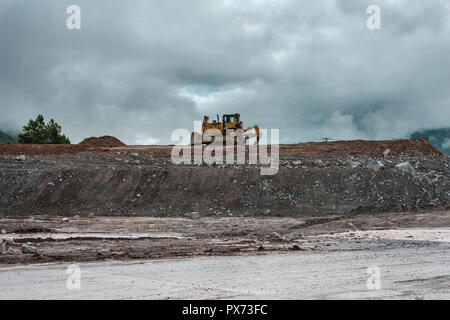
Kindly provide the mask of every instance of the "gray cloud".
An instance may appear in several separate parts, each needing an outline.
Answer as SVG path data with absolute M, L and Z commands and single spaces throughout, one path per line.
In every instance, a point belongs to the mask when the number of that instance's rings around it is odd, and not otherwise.
M 8 131 L 17 130 L 29 119 L 40 113 L 56 119 L 75 144 L 87 136 L 111 134 L 128 143 L 169 143 L 172 130 L 182 127 L 192 129 L 192 120 L 201 120 L 204 114 L 240 112 L 246 125 L 258 124 L 265 128 L 280 128 L 281 142 L 295 142 L 328 137 L 342 139 L 364 138 L 371 139 L 404 137 L 417 129 L 447 126 L 450 122 L 450 94 L 447 87 L 450 80 L 450 8 L 446 1 L 377 1 L 382 13 L 382 28 L 378 32 L 366 29 L 366 9 L 373 1 L 347 0 L 335 1 L 257 0 L 132 1 L 104 0 L 50 1 L 3 0 L 0 5 L 0 129 Z M 65 26 L 67 6 L 75 3 L 82 8 L 82 29 L 70 31 Z

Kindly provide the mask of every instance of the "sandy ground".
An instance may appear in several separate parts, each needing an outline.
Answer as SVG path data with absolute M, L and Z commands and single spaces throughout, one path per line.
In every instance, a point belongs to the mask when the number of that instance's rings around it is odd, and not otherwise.
M 80 264 L 80 289 L 68 289 L 67 282 L 70 276 L 67 272 L 68 265 L 54 265 L 0 268 L 0 299 L 450 299 L 450 268 L 449 243 L 433 243 L 426 246 L 412 247 L 398 243 L 390 248 L 375 248 L 368 246 L 353 250 L 322 252 L 301 252 L 239 257 L 209 257 L 157 260 L 137 262 L 111 262 Z M 380 288 L 368 287 L 367 282 L 371 275 L 367 269 L 376 266 L 380 272 Z
M 339 233 L 334 234 L 330 235 L 323 235 L 322 238 L 333 238 L 350 239 L 348 238 L 357 239 L 389 239 L 405 241 L 422 241 L 445 242 L 450 242 L 450 229 L 446 228 L 443 229 L 437 228 L 429 230 L 427 229 L 407 229 L 385 230 L 378 230 L 358 231 Z

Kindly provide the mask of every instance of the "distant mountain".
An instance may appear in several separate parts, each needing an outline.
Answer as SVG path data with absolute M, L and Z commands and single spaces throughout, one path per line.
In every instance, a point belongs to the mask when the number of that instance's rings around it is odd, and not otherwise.
M 0 144 L 17 143 L 17 140 L 16 140 L 5 133 L 1 131 L 0 132 Z
M 440 129 L 436 129 L 422 130 L 414 132 L 410 137 L 411 139 L 422 138 L 428 138 L 429 142 L 443 153 L 450 157 L 450 128 L 444 128 Z

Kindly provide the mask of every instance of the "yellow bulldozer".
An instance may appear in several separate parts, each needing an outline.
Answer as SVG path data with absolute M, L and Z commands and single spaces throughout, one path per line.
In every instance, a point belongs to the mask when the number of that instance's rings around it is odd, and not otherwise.
M 240 120 L 240 114 L 223 114 L 221 122 L 218 114 L 217 116 L 217 120 L 213 120 L 213 122 L 209 122 L 209 116 L 204 116 L 201 130 L 201 134 L 196 132 L 192 132 L 191 137 L 191 145 L 200 144 L 208 144 L 214 141 L 214 135 L 220 132 L 222 137 L 223 143 L 226 144 L 227 139 L 232 139 L 236 144 L 239 133 L 243 134 L 239 137 L 246 140 L 253 138 L 256 138 L 256 143 L 258 143 L 261 136 L 261 133 L 258 126 L 244 128 L 243 124 Z

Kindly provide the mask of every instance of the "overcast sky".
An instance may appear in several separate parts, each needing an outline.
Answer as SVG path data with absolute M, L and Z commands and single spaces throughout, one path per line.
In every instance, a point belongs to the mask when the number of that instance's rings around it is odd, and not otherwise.
M 54 117 L 74 144 L 89 136 L 114 135 L 128 144 L 171 143 L 170 136 L 175 128 L 193 129 L 193 120 L 202 120 L 204 114 L 213 117 L 218 113 L 240 113 L 245 126 L 258 124 L 263 128 L 279 128 L 281 143 L 319 140 L 324 137 L 339 139 L 378 139 L 404 137 L 417 129 L 450 126 L 450 1 L 390 0 L 381 1 L 341 0 L 272 0 L 156 0 L 70 0 L 0 0 L 0 131 L 17 131 L 30 119 L 41 113 L 48 119 Z M 66 28 L 67 8 L 71 3 L 81 7 L 81 30 L 70 30 Z M 381 30 L 368 30 L 366 8 L 373 3 L 381 8 Z

